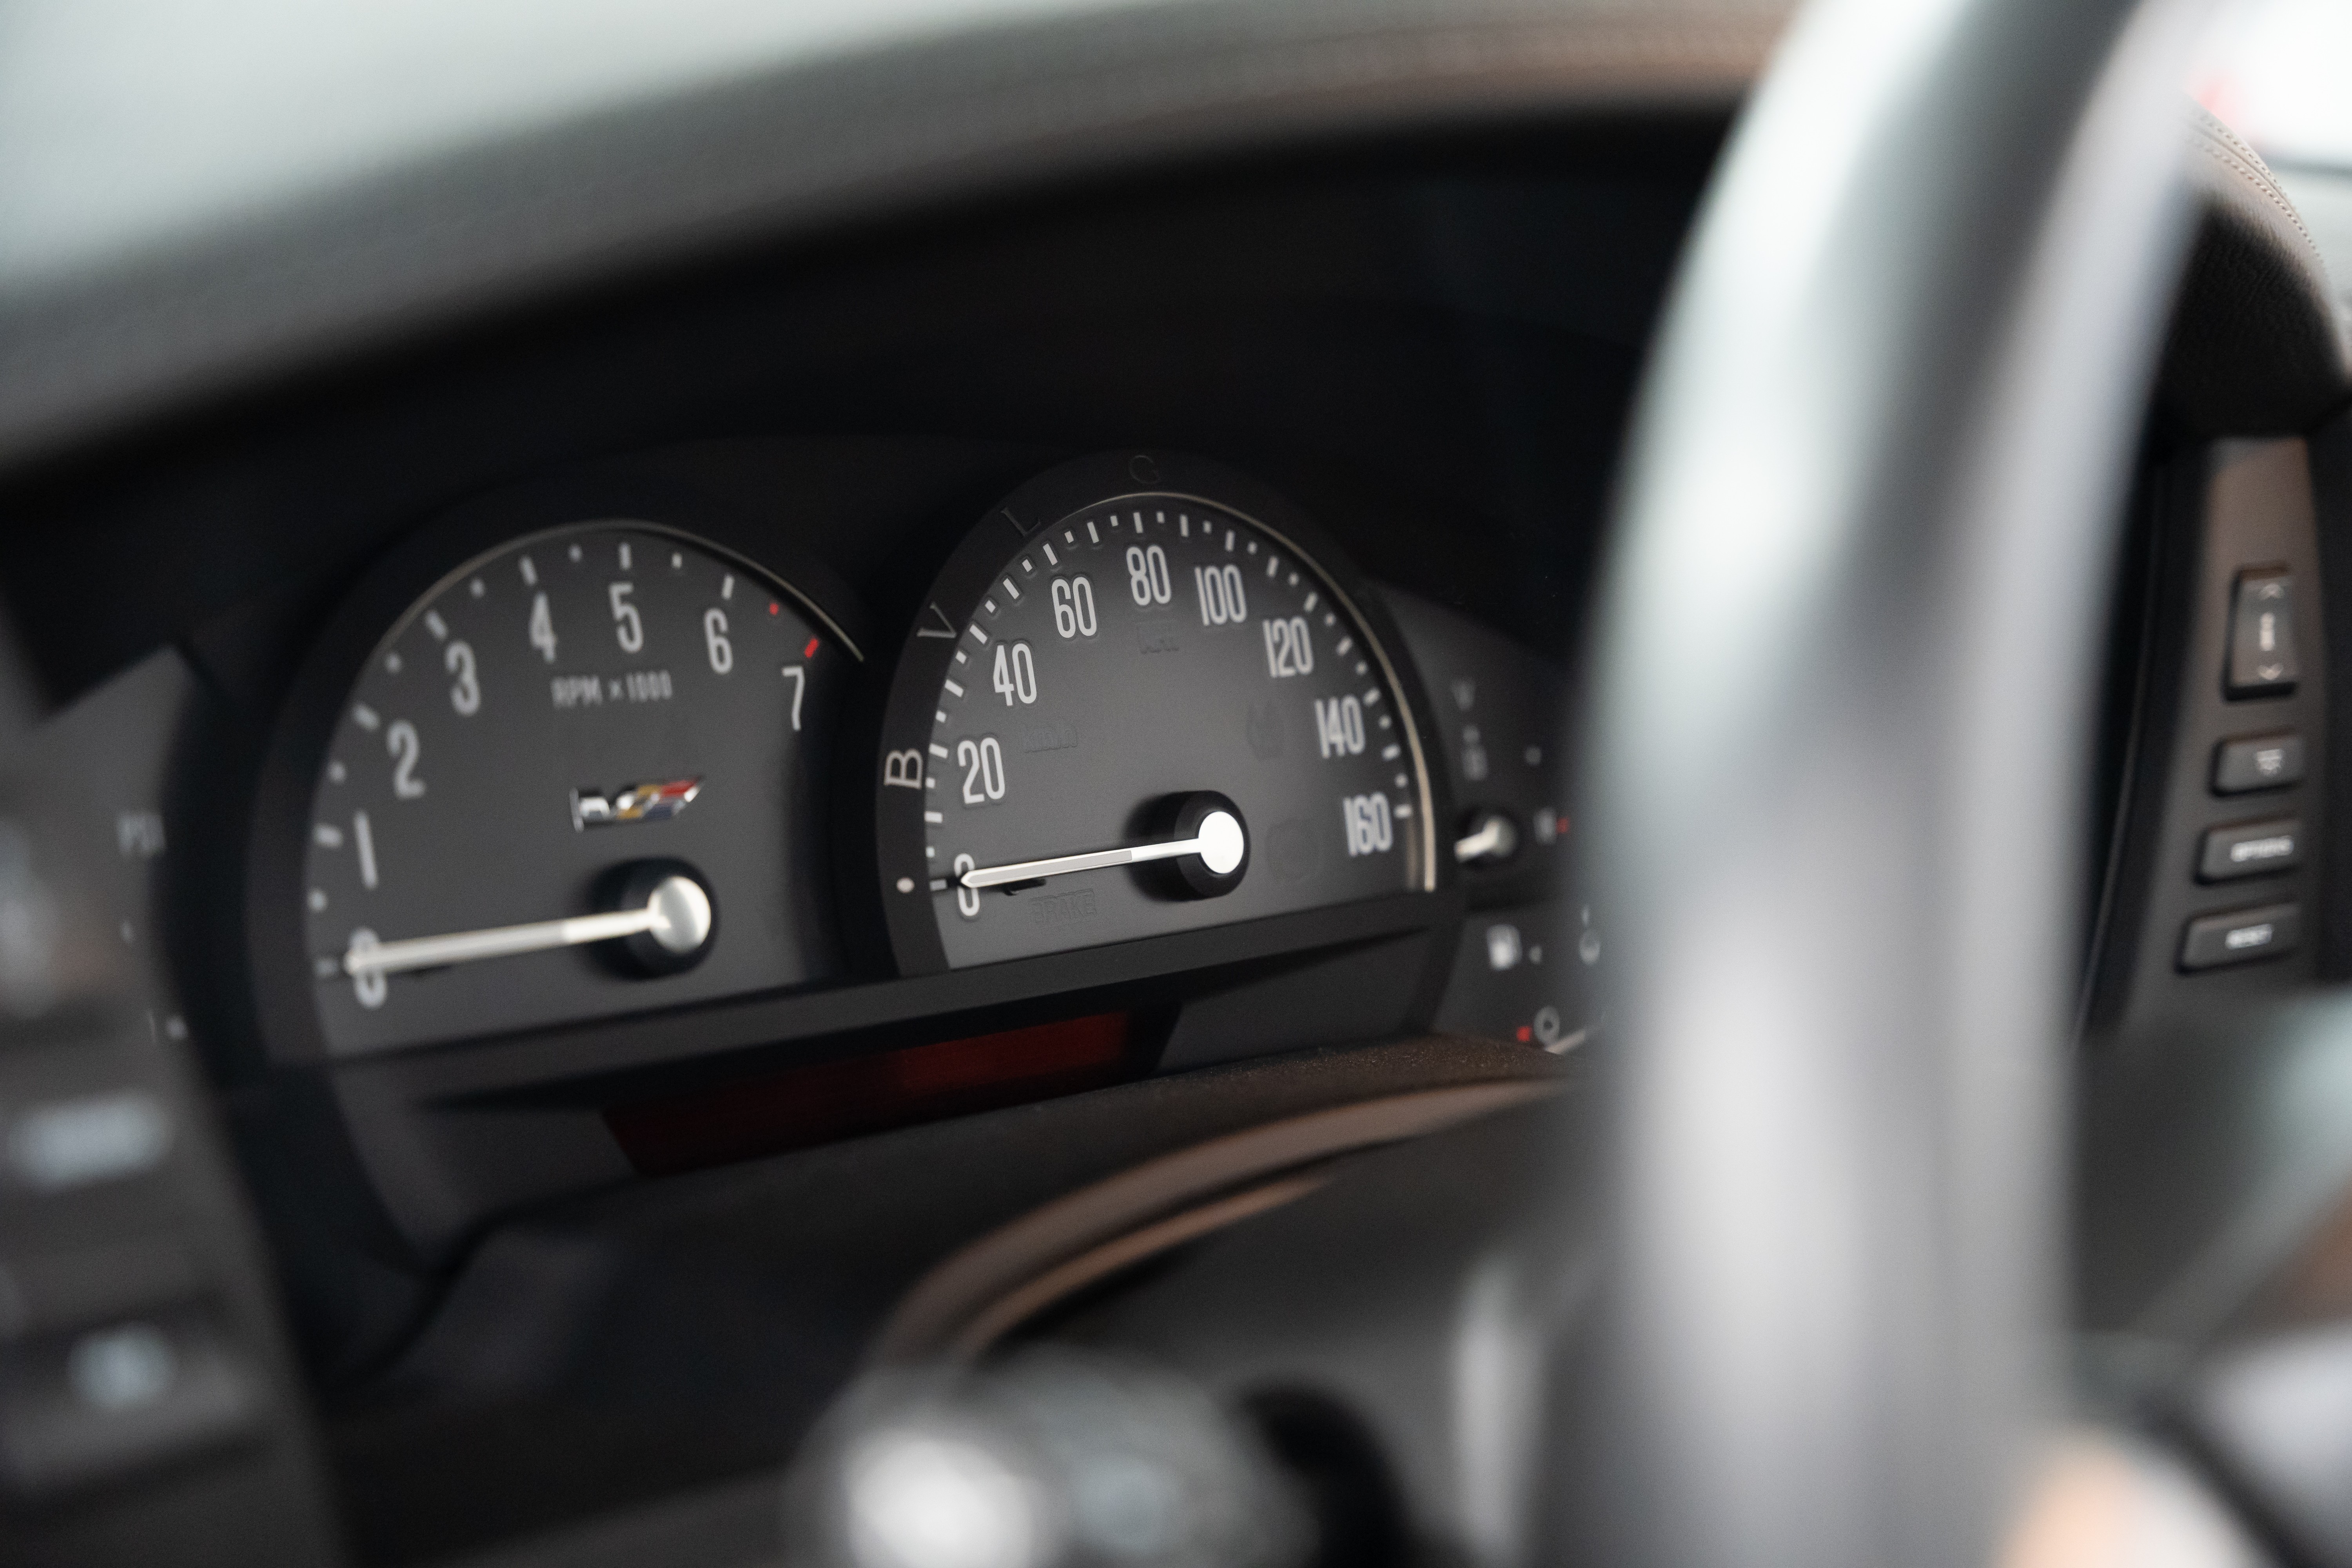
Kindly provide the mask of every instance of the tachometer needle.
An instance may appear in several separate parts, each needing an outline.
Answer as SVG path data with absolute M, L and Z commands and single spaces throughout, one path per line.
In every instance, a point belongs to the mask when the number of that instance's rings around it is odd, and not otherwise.
M 959 879 L 963 888 L 982 889 L 1100 868 L 1170 859 L 1187 855 L 1198 855 L 1208 870 L 1222 879 L 1241 866 L 1246 850 L 1246 836 L 1238 816 L 1227 810 L 1213 809 L 1201 817 L 1192 837 L 1155 843 L 967 869 Z
M 696 952 L 709 937 L 713 922 L 710 899 L 695 879 L 677 873 L 656 882 L 643 905 L 607 913 L 387 942 L 355 940 L 341 961 L 347 975 L 388 974 L 647 934 L 666 952 L 682 956 Z

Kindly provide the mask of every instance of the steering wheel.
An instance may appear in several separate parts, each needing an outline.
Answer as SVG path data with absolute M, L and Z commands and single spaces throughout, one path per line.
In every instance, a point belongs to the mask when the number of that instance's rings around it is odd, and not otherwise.
M 1607 1101 L 1614 1139 L 1604 1415 L 1583 1427 L 1624 1446 L 1609 1516 L 1619 1562 L 1697 1565 L 1983 1563 L 2000 1556 L 2063 1408 L 2059 1330 L 2063 1108 L 2092 685 L 2127 468 L 2184 233 L 2182 75 L 2198 5 L 2038 0 L 1896 5 L 1832 1 L 1802 14 L 1735 138 L 1684 273 L 1643 395 L 1600 644 L 1596 833 L 1621 963 Z

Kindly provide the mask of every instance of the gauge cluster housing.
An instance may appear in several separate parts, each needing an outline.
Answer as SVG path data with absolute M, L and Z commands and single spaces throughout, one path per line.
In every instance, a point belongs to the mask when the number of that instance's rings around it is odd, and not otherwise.
M 322 960 L 296 925 L 327 737 L 350 705 L 349 685 L 422 591 L 447 581 L 451 565 L 583 516 L 655 519 L 793 585 L 810 616 L 853 650 L 873 647 L 880 617 L 833 563 L 839 533 L 823 496 L 796 489 L 824 461 L 866 469 L 877 444 L 751 441 L 692 443 L 483 497 L 406 540 L 334 609 L 277 711 L 249 820 L 246 963 L 272 1082 L 292 1071 L 328 1090 L 349 1154 L 327 1166 L 357 1178 L 350 1206 L 372 1210 L 424 1272 L 441 1266 L 493 1216 L 569 1192 L 1222 1060 L 1406 1033 L 1428 1024 L 1448 984 L 1461 900 L 1452 871 L 1422 851 L 1389 893 L 1343 899 L 1237 924 L 1213 921 L 1145 940 L 1034 954 L 951 973 L 904 973 L 884 934 L 875 841 L 859 807 L 874 799 L 890 669 L 867 658 L 840 696 L 833 732 L 811 738 L 829 762 L 818 807 L 831 863 L 804 893 L 843 939 L 843 968 L 798 984 L 694 998 L 566 954 L 511 962 L 495 978 L 508 994 L 537 986 L 568 992 L 537 1006 L 565 1008 L 583 978 L 607 997 L 596 1015 L 533 1027 L 441 1031 L 401 1050 L 335 1055 L 320 1034 L 317 1009 Z M 1354 575 L 1336 545 L 1258 488 L 1246 487 L 1249 502 L 1318 550 L 1328 585 L 1379 646 L 1416 764 L 1431 720 L 1407 644 L 1375 586 Z M 811 1118 L 808 1098 L 871 1095 L 840 1075 L 868 1061 L 984 1080 L 942 1095 L 885 1092 L 894 1104 Z M 1444 772 L 1412 790 L 1424 843 L 1450 842 L 1435 824 L 1455 815 Z M 906 621 L 906 595 L 926 591 L 925 557 L 910 550 L 897 577 L 877 580 Z M 947 542 L 971 522 L 944 504 L 913 521 Z M 1530 844 L 1521 865 L 1547 886 L 1561 844 Z M 446 896 L 467 896 L 459 867 Z M 1117 1018 L 1114 1044 L 1092 1020 Z M 1226 487 L 1237 478 L 1194 462 Z
M 1462 899 L 1452 870 L 1418 858 L 1392 889 L 1240 921 L 1212 921 L 1137 940 L 1039 952 L 947 973 L 903 972 L 880 918 L 887 877 L 858 804 L 875 799 L 891 671 L 869 657 L 840 700 L 824 801 L 831 864 L 817 890 L 847 953 L 841 972 L 735 994 L 672 1000 L 621 972 L 596 977 L 609 998 L 600 1015 L 537 1027 L 493 1029 L 338 1058 L 319 1036 L 314 1001 L 319 959 L 293 927 L 326 728 L 348 704 L 344 686 L 408 605 L 413 584 L 444 580 L 449 552 L 540 531 L 587 493 L 707 539 L 790 582 L 814 583 L 809 611 L 864 647 L 880 618 L 828 563 L 824 512 L 792 498 L 804 443 L 701 443 L 625 460 L 640 478 L 606 487 L 595 477 L 488 498 L 419 538 L 350 601 L 283 709 L 252 817 L 247 931 L 263 1038 L 279 1068 L 322 1073 L 375 1202 L 413 1255 L 437 1266 L 496 1214 L 618 1180 L 780 1151 L 877 1123 L 810 1121 L 807 1097 L 844 1093 L 830 1077 L 873 1059 L 989 1079 L 993 1097 L 908 1095 L 884 1126 L 1275 1051 L 1396 1036 L 1427 1026 L 1449 976 Z M 1393 689 L 1415 736 L 1432 724 L 1407 644 L 1371 585 L 1349 574 L 1331 580 L 1369 630 L 1398 651 Z M 568 987 L 586 970 L 578 961 L 499 971 L 507 985 Z M 1442 772 L 1424 797 L 1450 822 L 1452 795 Z M 1557 844 L 1528 847 L 1528 867 L 1564 862 Z M 765 506 L 766 521 L 728 529 L 726 516 Z M 1337 546 L 1318 538 L 1325 571 L 1348 572 Z M 961 1067 L 923 1068 L 942 1048 L 970 1057 Z M 959 519 L 945 510 L 927 522 L 952 537 Z M 1113 1047 L 1092 1020 L 1120 1018 Z M 772 489 L 740 480 L 746 468 L 766 475 Z M 1282 515 L 1293 537 L 1308 536 L 1301 520 Z

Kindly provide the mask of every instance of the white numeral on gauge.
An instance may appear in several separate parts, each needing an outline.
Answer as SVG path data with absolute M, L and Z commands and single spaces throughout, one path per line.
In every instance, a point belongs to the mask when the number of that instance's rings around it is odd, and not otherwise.
M 791 714 L 791 726 L 797 732 L 801 728 L 801 718 L 805 682 L 804 668 L 799 665 L 782 666 L 782 675 L 792 681 L 794 689 Z M 919 768 L 919 754 L 908 753 L 916 755 L 918 769 Z
M 541 652 L 547 663 L 553 664 L 557 658 L 557 637 L 552 623 L 548 596 L 543 590 L 534 595 L 528 625 L 529 638 L 532 646 Z
M 1080 575 L 1068 579 L 1056 578 L 1052 584 L 1051 594 L 1056 633 L 1064 639 L 1095 636 L 1097 629 L 1094 595 L 1089 577 Z
M 1320 756 L 1327 761 L 1336 756 L 1350 756 L 1361 753 L 1367 741 L 1360 703 L 1354 695 L 1314 700 Z
M 703 620 L 707 651 L 710 667 L 714 673 L 724 675 L 732 670 L 734 658 L 731 644 L 728 637 L 729 622 L 724 610 L 712 606 L 706 611 Z
M 994 736 L 985 736 L 976 742 L 968 738 L 958 742 L 957 763 L 967 769 L 961 794 L 965 805 L 978 805 L 1003 799 L 1007 790 L 1001 745 Z
M 1013 706 L 1016 700 L 1024 705 L 1034 704 L 1038 699 L 1032 647 L 1024 641 L 997 645 L 993 664 L 993 689 L 1003 696 L 1007 706 Z
M 638 608 L 629 601 L 634 590 L 633 583 L 622 581 L 609 584 L 608 592 L 618 645 L 625 652 L 635 653 L 641 651 L 644 646 L 644 632 L 642 617 Z
M 1204 626 L 1237 625 L 1247 620 L 1247 610 L 1243 577 L 1237 565 L 1194 567 L 1196 589 L 1202 622 Z
M 415 775 L 421 755 L 421 741 L 414 724 L 404 719 L 389 725 L 386 732 L 387 751 L 394 760 L 394 786 L 395 796 L 401 799 L 415 799 L 426 793 L 426 784 Z
M 966 920 L 976 920 L 980 913 L 980 890 L 961 886 L 961 879 L 964 873 L 974 868 L 975 863 L 973 857 L 967 853 L 958 855 L 953 861 L 954 879 L 956 885 L 955 898 L 959 913 Z
M 352 976 L 355 998 L 362 1007 L 372 1010 L 382 1007 L 387 996 L 387 977 L 383 971 L 366 970 Z M 379 939 L 372 930 L 363 927 L 352 931 L 347 945 L 348 952 L 356 952 L 370 951 L 379 946 Z
M 1276 679 L 1310 674 L 1315 667 L 1307 622 L 1302 616 L 1286 618 L 1270 618 L 1262 623 L 1270 677 Z
M 447 670 L 456 677 L 450 690 L 452 707 L 458 715 L 470 717 L 478 711 L 482 701 L 475 655 L 468 645 L 462 640 L 450 643 L 446 649 L 445 664 Z
M 1340 801 L 1349 858 L 1375 855 L 1389 850 L 1393 845 L 1393 828 L 1390 804 L 1384 795 L 1375 794 L 1342 797 Z
M 1164 551 L 1158 543 L 1147 547 L 1129 546 L 1126 552 L 1126 563 L 1130 579 L 1130 593 L 1135 604 L 1140 606 L 1169 604 L 1172 590 Z

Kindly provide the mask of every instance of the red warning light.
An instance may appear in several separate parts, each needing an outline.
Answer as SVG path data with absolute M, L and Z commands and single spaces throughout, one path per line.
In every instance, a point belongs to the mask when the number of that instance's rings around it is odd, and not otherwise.
M 814 657 L 819 647 L 819 638 L 812 637 L 807 644 L 803 651 L 803 659 L 809 659 Z
M 780 604 L 775 601 L 771 601 L 768 606 L 768 612 L 772 616 L 780 614 Z
M 1516 1033 L 1517 1039 L 1522 1043 L 1529 1043 L 1531 1039 L 1531 1028 L 1528 1026 L 1521 1026 L 1517 1028 Z

